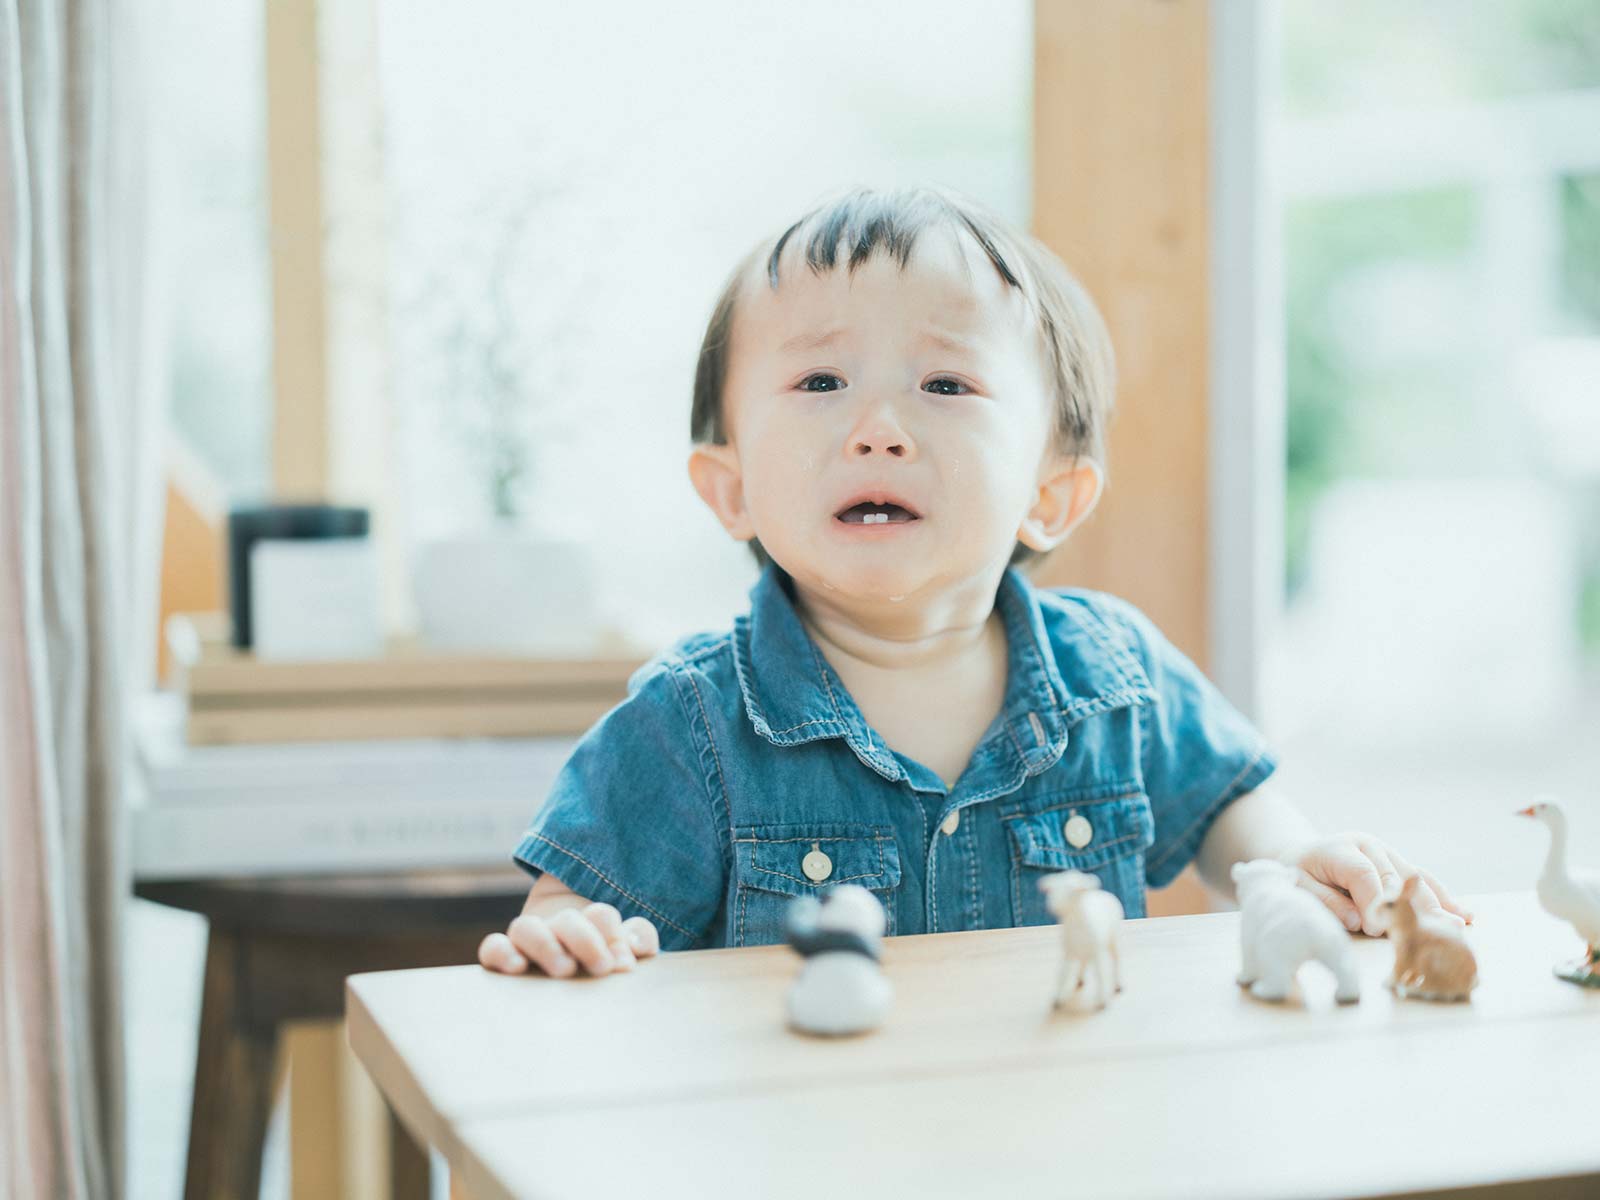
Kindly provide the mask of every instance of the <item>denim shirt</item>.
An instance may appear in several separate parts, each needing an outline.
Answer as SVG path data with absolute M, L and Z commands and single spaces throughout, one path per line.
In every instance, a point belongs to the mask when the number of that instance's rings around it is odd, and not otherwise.
M 873 730 L 798 618 L 788 576 L 769 564 L 751 593 L 751 610 L 726 633 L 688 637 L 634 674 L 627 697 L 581 739 L 513 856 L 532 876 L 549 872 L 576 893 L 654 921 L 665 949 L 755 945 L 781 941 L 788 902 L 845 882 L 867 887 L 885 904 L 890 935 L 1043 924 L 1053 919 L 1037 886 L 1042 876 L 1069 868 L 1094 873 L 1133 918 L 1145 915 L 1145 888 L 1166 885 L 1193 859 L 1211 822 L 1228 803 L 1260 785 L 1276 765 L 1258 733 L 1136 608 L 1101 592 L 1037 590 L 1014 568 L 1004 575 L 995 600 L 1008 638 L 1008 676 L 1003 703 L 953 789 L 923 764 L 897 753 Z

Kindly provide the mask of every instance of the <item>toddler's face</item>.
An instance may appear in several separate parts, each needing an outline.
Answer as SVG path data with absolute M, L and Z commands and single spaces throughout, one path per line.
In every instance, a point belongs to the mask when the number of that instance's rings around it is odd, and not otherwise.
M 843 262 L 819 276 L 806 267 L 799 245 L 787 246 L 777 291 L 765 282 L 764 261 L 744 284 L 734 320 L 722 406 L 729 445 L 696 450 L 719 458 L 724 485 L 714 498 L 696 473 L 697 485 L 735 537 L 757 536 L 771 557 L 801 584 L 866 597 L 903 597 L 1001 570 L 1018 539 L 1043 550 L 1054 542 L 1030 521 L 1044 479 L 1061 464 L 1052 448 L 1053 398 L 1039 337 L 1021 292 L 1007 285 L 976 243 L 951 231 L 930 228 L 919 238 L 905 268 L 881 252 L 850 273 Z

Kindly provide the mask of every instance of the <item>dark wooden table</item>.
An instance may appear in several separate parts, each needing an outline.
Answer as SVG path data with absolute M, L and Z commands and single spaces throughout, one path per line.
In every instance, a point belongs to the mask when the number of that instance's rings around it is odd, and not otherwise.
M 342 1019 L 345 976 L 365 972 L 472 963 L 483 935 L 506 926 L 519 911 L 530 885 L 527 876 L 514 868 L 375 874 L 137 882 L 135 896 L 206 916 L 209 927 L 184 1195 L 189 1200 L 257 1200 L 263 1147 L 273 1100 L 275 1058 L 285 1022 Z M 391 1112 L 391 1180 L 395 1197 L 426 1199 L 429 1185 L 428 1156 Z

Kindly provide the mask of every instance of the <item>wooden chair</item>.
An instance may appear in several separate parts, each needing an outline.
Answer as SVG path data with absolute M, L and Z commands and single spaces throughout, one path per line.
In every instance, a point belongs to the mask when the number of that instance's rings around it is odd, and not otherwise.
M 194 1083 L 185 1190 L 186 1200 L 257 1200 L 263 1147 L 275 1089 L 274 1067 L 285 1022 L 342 1019 L 344 978 L 354 973 L 474 962 L 481 937 L 505 926 L 519 912 L 530 883 L 519 870 L 441 871 L 363 875 L 141 882 L 134 889 L 138 897 L 201 914 L 210 922 Z M 428 1197 L 428 1157 L 391 1114 L 390 1177 L 395 1198 Z

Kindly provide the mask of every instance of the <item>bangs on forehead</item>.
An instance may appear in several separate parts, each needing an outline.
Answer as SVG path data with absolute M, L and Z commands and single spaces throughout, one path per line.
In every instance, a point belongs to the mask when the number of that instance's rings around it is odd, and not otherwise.
M 888 254 L 904 270 L 919 236 L 931 227 L 971 235 L 1008 286 L 1027 292 L 997 244 L 997 232 L 986 229 L 976 218 L 931 189 L 884 193 L 856 191 L 804 215 L 779 236 L 767 260 L 767 281 L 775 291 L 779 285 L 782 255 L 792 240 L 803 249 L 803 260 L 815 275 L 834 270 L 842 257 L 850 274 L 878 253 Z

